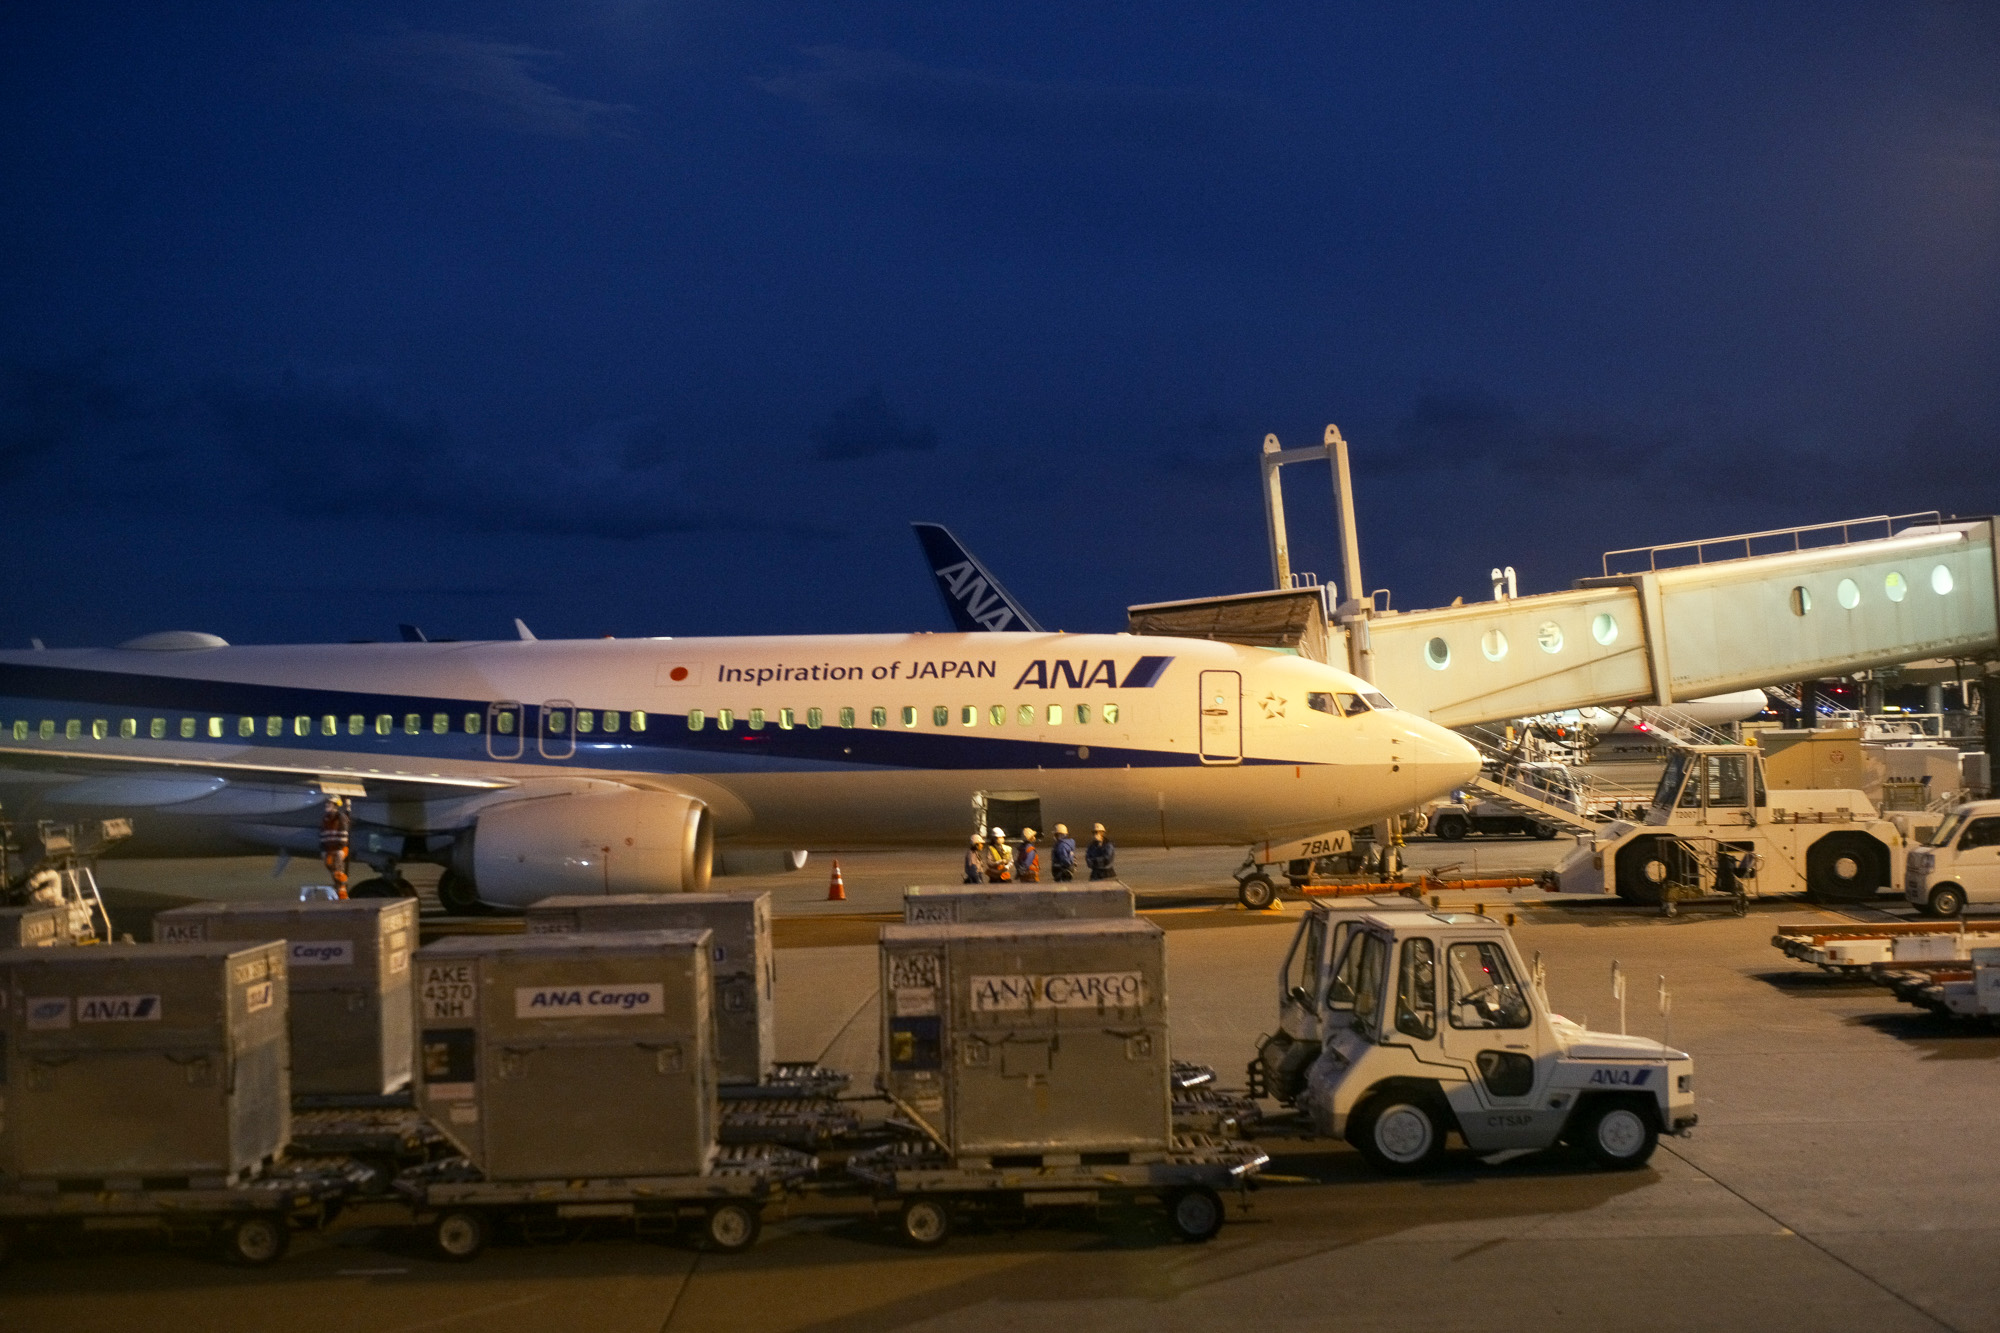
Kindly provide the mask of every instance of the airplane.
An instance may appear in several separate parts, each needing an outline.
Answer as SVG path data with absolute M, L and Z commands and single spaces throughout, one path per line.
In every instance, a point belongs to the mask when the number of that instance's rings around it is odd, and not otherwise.
M 911 524 L 938 584 L 938 590 L 955 629 L 965 633 L 998 632 L 1016 628 L 1039 632 L 1042 628 L 1000 582 L 947 528 L 934 523 L 915 522 Z
M 145 635 L 114 648 L 0 652 L 0 802 L 18 819 L 136 816 L 122 856 L 207 856 L 316 851 L 319 817 L 329 795 L 353 798 L 353 857 L 377 872 L 357 894 L 408 893 L 396 867 L 412 862 L 444 865 L 438 896 L 449 910 L 520 907 L 551 893 L 696 891 L 707 885 L 715 847 L 943 847 L 968 835 L 979 800 L 1037 801 L 1046 822 L 1103 823 L 1126 845 L 1247 845 L 1369 823 L 1462 787 L 1479 769 L 1478 753 L 1456 734 L 1400 709 L 1355 675 L 1294 655 L 1206 640 L 1032 631 L 692 639 L 536 640 L 518 625 L 515 640 L 244 646 L 192 631 Z

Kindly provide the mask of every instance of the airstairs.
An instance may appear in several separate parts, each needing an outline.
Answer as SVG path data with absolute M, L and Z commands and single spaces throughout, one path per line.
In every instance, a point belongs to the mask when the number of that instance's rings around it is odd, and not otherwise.
M 1563 805 L 1553 803 L 1532 795 L 1518 787 L 1505 784 L 1482 774 L 1471 781 L 1465 789 L 1468 793 L 1476 793 L 1479 800 L 1565 832 L 1586 833 L 1595 831 L 1599 826 L 1596 822 Z

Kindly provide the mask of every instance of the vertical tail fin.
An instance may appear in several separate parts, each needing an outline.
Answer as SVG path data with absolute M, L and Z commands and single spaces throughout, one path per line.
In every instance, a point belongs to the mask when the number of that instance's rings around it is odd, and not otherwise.
M 938 524 L 917 522 L 911 524 L 926 558 L 955 629 L 962 632 L 1022 630 L 1041 632 L 1042 628 L 998 580 L 949 530 Z

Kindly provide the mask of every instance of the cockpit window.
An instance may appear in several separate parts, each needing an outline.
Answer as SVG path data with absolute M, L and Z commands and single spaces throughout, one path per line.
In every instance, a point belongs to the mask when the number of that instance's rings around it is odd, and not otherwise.
M 1333 695 L 1329 693 L 1309 692 L 1306 697 L 1307 706 L 1312 710 L 1339 716 Z
M 1363 691 L 1363 698 L 1373 708 L 1379 710 L 1392 710 L 1396 707 L 1386 696 L 1376 691 Z
M 1341 712 L 1346 716 L 1355 716 L 1370 711 L 1370 707 L 1359 695 L 1351 693 L 1341 693 L 1336 696 Z

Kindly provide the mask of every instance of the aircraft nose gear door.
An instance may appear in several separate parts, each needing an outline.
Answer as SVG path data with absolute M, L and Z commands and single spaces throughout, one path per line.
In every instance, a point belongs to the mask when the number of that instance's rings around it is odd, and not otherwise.
M 519 702 L 498 702 L 489 705 L 485 731 L 488 755 L 497 760 L 511 760 L 520 758 L 524 750 L 523 707 Z
M 1233 671 L 1202 671 L 1200 675 L 1200 758 L 1204 764 L 1240 764 L 1243 752 L 1241 721 L 1241 674 Z
M 543 703 L 538 710 L 540 722 L 538 740 L 541 756 L 551 759 L 563 759 L 571 757 L 575 750 L 575 708 L 568 700 L 551 700 Z

